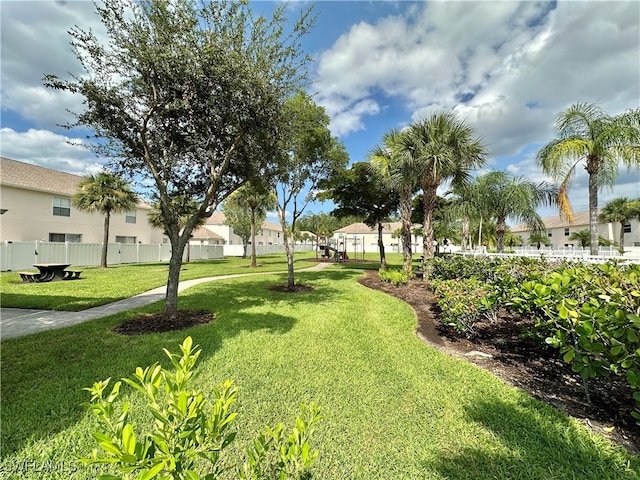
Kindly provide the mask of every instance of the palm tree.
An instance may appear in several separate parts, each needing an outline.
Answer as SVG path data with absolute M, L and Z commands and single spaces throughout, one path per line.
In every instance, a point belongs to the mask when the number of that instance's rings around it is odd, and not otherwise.
M 404 148 L 405 133 L 397 129 L 392 129 L 383 136 L 383 145 L 376 146 L 369 154 L 369 158 L 373 166 L 379 173 L 381 178 L 389 188 L 398 193 L 400 198 L 399 207 L 402 225 L 403 271 L 409 275 L 412 275 L 412 255 L 411 246 L 412 236 L 411 227 L 412 197 L 418 187 L 420 168 L 414 157 L 408 154 Z
M 620 255 L 624 253 L 624 231 L 625 225 L 630 219 L 640 216 L 640 200 L 632 201 L 625 197 L 619 197 L 608 202 L 598 215 L 598 220 L 603 223 L 611 223 L 618 222 L 620 225 L 620 230 L 618 243 Z
M 540 245 L 551 246 L 552 242 L 550 241 L 546 232 L 533 232 L 528 239 L 528 245 L 536 245 L 539 250 L 542 246 Z M 588 230 L 585 230 L 587 233 L 588 235 Z M 571 237 L 568 238 L 571 240 Z
M 558 189 L 547 182 L 536 183 L 524 177 L 515 177 L 505 171 L 494 171 L 479 177 L 477 181 L 478 196 L 483 204 L 482 211 L 488 212 L 490 217 L 496 220 L 497 252 L 501 254 L 504 250 L 504 240 L 507 229 L 506 219 L 510 218 L 519 223 L 525 223 L 533 233 L 544 231 L 546 228 L 541 218 L 536 211 L 537 207 L 546 205 L 557 204 Z
M 589 176 L 588 192 L 589 203 L 590 254 L 598 255 L 598 191 L 605 187 L 612 188 L 618 176 L 620 162 L 629 168 L 640 166 L 640 109 L 630 110 L 617 116 L 612 117 L 606 114 L 594 104 L 584 103 L 577 103 L 560 113 L 555 122 L 555 126 L 558 136 L 539 151 L 537 158 L 545 173 L 560 182 L 559 199 L 559 206 L 561 214 L 572 220 L 572 214 L 567 192 L 578 165 L 584 163 Z
M 423 228 L 424 232 L 423 243 L 423 252 L 426 258 L 431 258 L 434 254 L 433 212 L 436 206 L 437 189 L 446 181 L 450 180 L 453 185 L 464 183 L 469 179 L 471 170 L 483 165 L 485 160 L 486 149 L 480 141 L 474 138 L 474 132 L 472 128 L 462 121 L 452 112 L 440 112 L 432 115 L 423 121 L 410 125 L 405 136 L 404 148 L 409 156 L 419 165 L 420 172 L 419 181 L 423 192 L 424 214 Z
M 79 191 L 72 198 L 72 204 L 79 210 L 87 212 L 98 212 L 104 214 L 104 227 L 102 253 L 100 266 L 107 269 L 107 260 L 110 217 L 112 213 L 121 213 L 135 209 L 138 201 L 138 195 L 131 190 L 130 184 L 120 176 L 109 171 L 103 171 L 98 173 L 85 176 L 79 185 Z
M 240 206 L 243 206 L 249 210 L 250 216 L 251 259 L 251 268 L 257 268 L 256 251 L 256 244 L 255 240 L 258 222 L 261 226 L 266 218 L 267 212 L 276 208 L 277 200 L 274 194 L 264 189 L 258 188 L 254 183 L 248 183 L 233 193 L 230 198 Z
M 484 209 L 485 205 L 479 191 L 477 179 L 453 186 L 453 189 L 445 193 L 445 195 L 451 194 L 455 195 L 450 204 L 449 214 L 454 218 L 461 219 L 461 248 L 464 252 L 472 247 L 471 236 L 470 232 L 472 219 L 479 219 L 479 230 L 478 239 L 481 243 L 481 231 L 483 221 L 488 221 L 490 216 Z
M 184 229 L 188 220 L 198 211 L 199 206 L 196 201 L 183 195 L 174 195 L 168 198 L 168 204 L 171 211 L 163 214 L 161 203 L 154 203 L 151 210 L 148 215 L 149 223 L 156 228 L 163 228 L 166 235 L 165 220 L 168 215 L 177 219 L 176 223 L 180 232 Z M 206 217 L 200 217 L 193 227 L 193 231 L 206 223 Z M 186 244 L 187 251 L 186 262 L 188 263 L 190 259 L 190 241 Z
M 579 231 L 571 233 L 571 235 L 567 238 L 571 241 L 579 241 L 581 246 L 583 249 L 591 244 L 591 235 L 589 229 L 584 229 Z M 616 243 L 600 236 L 598 238 L 598 246 L 610 246 Z

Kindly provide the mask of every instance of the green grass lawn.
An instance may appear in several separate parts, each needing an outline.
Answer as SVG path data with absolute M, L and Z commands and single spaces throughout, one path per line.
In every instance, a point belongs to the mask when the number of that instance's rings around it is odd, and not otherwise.
M 95 478 L 95 471 L 74 462 L 77 458 L 88 455 L 96 445 L 90 435 L 97 425 L 79 405 L 89 397 L 82 389 L 107 376 L 117 379 L 156 361 L 166 363 L 162 347 L 174 351 L 188 334 L 203 350 L 198 366 L 200 386 L 208 393 L 213 385 L 231 377 L 239 388 L 238 449 L 266 424 L 291 423 L 301 403 L 316 402 L 322 409 L 324 419 L 318 424 L 313 444 L 321 453 L 313 469 L 314 479 L 595 479 L 639 479 L 640 459 L 621 450 L 558 411 L 505 384 L 482 369 L 443 354 L 425 345 L 415 335 L 415 315 L 405 303 L 357 284 L 362 271 L 346 263 L 318 272 L 298 272 L 297 280 L 314 288 L 311 292 L 292 294 L 270 291 L 269 286 L 286 282 L 286 274 L 245 277 L 203 284 L 181 293 L 180 308 L 216 312 L 216 321 L 184 331 L 136 337 L 121 337 L 110 332 L 114 326 L 138 313 L 161 310 L 161 304 L 59 330 L 1 342 L 2 478 L 38 479 L 55 478 L 74 479 Z M 134 398 L 127 395 L 135 412 L 141 407 Z
M 67 311 L 77 311 L 109 303 L 141 293 L 166 284 L 168 273 L 168 263 L 114 265 L 104 269 L 97 267 L 73 267 L 82 270 L 81 280 L 41 283 L 24 283 L 17 272 L 1 272 L 0 277 L 0 291 L 2 295 L 2 307 L 47 309 Z M 250 260 L 235 257 L 187 263 L 182 266 L 180 280 L 186 280 L 205 277 L 256 272 L 286 271 L 286 258 L 284 253 L 259 257 L 257 269 L 250 269 Z M 296 260 L 315 257 L 315 252 L 301 252 L 296 254 Z M 313 264 L 301 263 L 296 268 L 309 267 Z

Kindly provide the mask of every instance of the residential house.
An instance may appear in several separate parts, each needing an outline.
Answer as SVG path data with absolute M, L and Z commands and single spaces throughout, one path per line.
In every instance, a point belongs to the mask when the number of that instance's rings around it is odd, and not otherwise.
M 225 224 L 226 218 L 224 212 L 220 211 L 215 211 L 207 220 L 206 224 L 202 228 L 206 229 L 218 235 L 224 239 L 224 244 L 229 245 L 243 245 L 242 239 L 236 234 L 231 226 Z M 280 225 L 265 220 L 256 233 L 256 246 L 279 245 L 283 245 L 282 229 Z
M 17 242 L 30 241 L 101 243 L 103 239 L 104 217 L 101 213 L 87 213 L 74 209 L 70 199 L 77 191 L 83 177 L 5 158 L 0 158 L 0 240 Z M 134 210 L 124 213 L 112 214 L 110 222 L 109 242 L 153 244 L 163 243 L 163 230 L 151 227 L 147 218 L 151 206 L 141 201 Z
M 574 221 L 570 223 L 565 219 L 559 216 L 548 217 L 543 219 L 546 229 L 546 234 L 551 244 L 551 248 L 575 247 L 580 247 L 579 241 L 573 240 L 568 240 L 572 233 L 589 229 L 589 211 L 579 212 L 574 214 Z M 626 223 L 624 227 L 625 237 L 624 239 L 625 247 L 640 247 L 640 221 L 633 219 Z M 616 243 L 618 242 L 621 227 L 619 222 L 614 223 L 599 223 L 598 228 L 599 236 Z M 526 224 L 522 224 L 510 228 L 511 232 L 522 237 L 525 245 L 529 244 L 530 231 Z

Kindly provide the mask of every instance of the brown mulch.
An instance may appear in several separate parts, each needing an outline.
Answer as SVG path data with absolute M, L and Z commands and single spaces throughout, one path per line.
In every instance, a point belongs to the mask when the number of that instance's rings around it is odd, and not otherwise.
M 438 309 L 426 282 L 415 280 L 405 285 L 397 287 L 378 278 L 377 271 L 369 271 L 361 278 L 360 283 L 370 288 L 383 291 L 408 303 L 416 312 L 418 324 L 416 335 L 426 343 L 454 357 L 462 358 L 491 372 L 505 382 L 526 391 L 536 398 L 565 412 L 633 453 L 640 453 L 640 429 L 631 415 L 634 403 L 631 390 L 623 379 L 612 377 L 589 380 L 588 386 L 591 404 L 587 402 L 582 380 L 561 358 L 558 351 L 530 338 L 523 338 L 521 334 L 524 328 L 533 327 L 533 321 L 501 311 L 496 322 L 476 323 L 476 336 L 467 339 L 438 321 Z
M 122 335 L 140 335 L 152 333 L 160 333 L 179 330 L 183 330 L 193 326 L 210 323 L 215 319 L 215 314 L 205 311 L 197 311 L 179 310 L 177 316 L 167 321 L 163 316 L 162 313 L 146 314 L 138 316 L 119 325 L 112 330 Z

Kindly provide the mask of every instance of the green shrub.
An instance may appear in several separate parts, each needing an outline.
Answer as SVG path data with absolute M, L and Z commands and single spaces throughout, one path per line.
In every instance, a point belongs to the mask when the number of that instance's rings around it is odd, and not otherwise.
M 614 264 L 582 265 L 558 269 L 537 279 L 524 282 L 514 293 L 512 304 L 518 311 L 531 315 L 536 323 L 536 333 L 552 346 L 559 349 L 565 361 L 571 363 L 574 371 L 579 373 L 584 380 L 609 374 L 624 375 L 632 388 L 636 390 L 634 397 L 638 406 L 633 415 L 640 420 L 640 266 L 636 265 L 621 268 Z
M 105 391 L 111 379 L 100 381 L 85 389 L 91 393 L 91 401 L 85 404 L 100 421 L 106 432 L 94 432 L 93 436 L 102 450 L 100 454 L 94 449 L 92 456 L 81 461 L 92 464 L 114 464 L 120 476 L 101 474 L 100 480 L 135 479 L 214 480 L 224 471 L 219 461 L 224 450 L 234 441 L 236 434 L 230 427 L 237 414 L 231 410 L 238 390 L 229 379 L 215 389 L 212 403 L 191 386 L 194 375 L 194 366 L 202 350 L 192 346 L 192 339 L 188 336 L 180 347 L 182 355 L 172 354 L 164 350 L 174 367 L 173 371 L 164 369 L 158 363 L 144 369 L 138 367 L 133 376 L 121 380 L 147 399 L 147 413 L 154 419 L 151 431 L 141 434 L 135 432 L 135 422 L 129 421 L 130 405 L 126 401 L 116 412 L 116 401 L 120 395 L 121 381 L 116 382 L 105 399 Z M 314 424 L 320 417 L 318 408 L 313 405 L 303 407 L 290 434 L 286 434 L 283 425 L 279 424 L 275 428 L 267 427 L 258 435 L 242 467 L 237 467 L 237 477 L 245 480 L 298 478 L 311 464 L 318 455 L 318 451 L 311 451 L 309 443 Z
M 390 283 L 397 286 L 405 284 L 409 282 L 410 278 L 406 272 L 402 270 L 392 270 L 381 270 L 378 272 L 378 276 L 382 281 Z
M 441 310 L 440 320 L 445 324 L 451 326 L 459 332 L 472 336 L 475 332 L 474 327 L 475 323 L 482 319 L 496 320 L 497 306 L 491 287 L 474 278 L 455 280 L 435 280 L 431 282 L 434 294 L 434 298 Z

